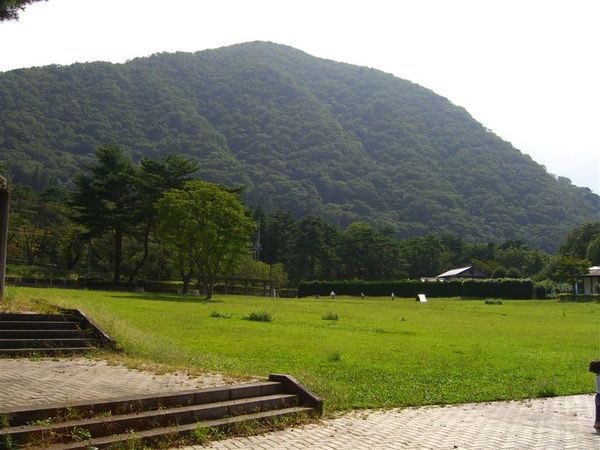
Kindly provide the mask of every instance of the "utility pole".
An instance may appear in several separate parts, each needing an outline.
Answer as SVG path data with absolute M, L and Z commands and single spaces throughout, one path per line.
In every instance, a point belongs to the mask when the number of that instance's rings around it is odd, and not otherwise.
M 4 299 L 5 290 L 6 268 L 7 245 L 8 237 L 9 205 L 10 205 L 10 194 L 8 190 L 6 179 L 0 176 L 0 302 Z

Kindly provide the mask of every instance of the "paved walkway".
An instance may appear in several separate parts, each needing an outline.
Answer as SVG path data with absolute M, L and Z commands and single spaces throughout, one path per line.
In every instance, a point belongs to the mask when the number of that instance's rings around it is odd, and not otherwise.
M 523 449 L 600 449 L 600 434 L 595 434 L 592 426 L 594 410 L 593 395 L 579 395 L 546 399 L 439 407 L 430 407 L 352 412 L 304 426 L 252 437 L 227 439 L 213 443 L 207 447 L 214 450 L 265 449 Z M 194 378 L 181 374 L 156 375 L 151 373 L 109 365 L 105 362 L 83 358 L 67 359 L 0 359 L 0 412 L 17 407 L 99 399 L 227 384 L 232 381 L 217 374 Z M 189 446 L 186 450 L 208 448 L 200 446 Z
M 161 375 L 156 375 L 150 372 L 129 369 L 119 365 L 110 365 L 105 361 L 94 360 L 85 358 L 59 359 L 44 359 L 34 360 L 22 359 L 0 359 L 0 412 L 16 407 L 104 399 L 133 395 L 154 393 L 223 385 L 233 382 L 218 374 L 210 374 L 193 378 L 181 373 Z
M 593 427 L 593 395 L 579 395 L 546 399 L 437 407 L 429 407 L 353 412 L 318 423 L 252 437 L 229 439 L 211 443 L 208 448 L 214 450 L 321 449 L 325 450 L 338 449 L 430 449 L 434 450 L 453 449 L 538 449 L 542 450 L 561 449 L 600 449 L 600 434 L 595 433 Z M 207 449 L 201 446 L 188 446 L 185 450 Z

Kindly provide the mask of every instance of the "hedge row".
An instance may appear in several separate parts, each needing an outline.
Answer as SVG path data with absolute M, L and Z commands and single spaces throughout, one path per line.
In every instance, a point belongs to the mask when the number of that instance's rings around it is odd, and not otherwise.
M 488 279 L 483 280 L 469 279 L 444 282 L 424 282 L 413 280 L 381 282 L 349 281 L 325 281 L 301 282 L 298 287 L 298 297 L 317 296 L 328 296 L 332 291 L 339 295 L 345 295 L 360 296 L 362 292 L 367 296 L 390 296 L 392 292 L 397 297 L 414 297 L 418 294 L 424 294 L 429 297 L 489 297 L 509 299 L 521 299 L 544 298 L 545 294 L 544 290 L 537 286 L 529 279 Z

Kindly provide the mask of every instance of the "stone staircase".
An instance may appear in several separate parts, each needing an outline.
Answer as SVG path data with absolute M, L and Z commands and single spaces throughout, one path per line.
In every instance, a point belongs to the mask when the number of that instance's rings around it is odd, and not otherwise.
M 3 412 L 0 433 L 0 449 L 28 448 L 61 450 L 99 448 L 140 448 L 144 446 L 171 446 L 186 442 L 194 442 L 194 437 L 206 436 L 207 430 L 220 429 L 226 432 L 260 423 L 282 421 L 284 417 L 297 419 L 307 416 L 318 416 L 322 414 L 323 402 L 289 375 L 271 374 L 268 381 L 228 386 L 99 401 L 91 403 L 74 403 L 66 405 L 46 406 L 35 409 L 15 409 Z
M 16 313 L 0 313 L 0 356 L 49 356 L 82 353 L 103 347 L 116 349 L 116 343 L 80 310 L 66 310 L 60 314 Z

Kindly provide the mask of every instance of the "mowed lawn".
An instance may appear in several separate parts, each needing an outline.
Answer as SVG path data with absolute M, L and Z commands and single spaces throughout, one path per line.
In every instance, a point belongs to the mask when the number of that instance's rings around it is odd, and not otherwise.
M 600 358 L 600 303 L 560 303 L 554 300 L 534 301 L 505 300 L 502 305 L 486 305 L 483 300 L 433 299 L 424 305 L 411 299 L 367 298 L 363 300 L 350 297 L 287 299 L 241 296 L 218 296 L 210 302 L 197 298 L 168 295 L 20 288 L 13 291 L 16 296 L 43 300 L 60 306 L 81 308 L 109 332 L 129 354 L 158 362 L 217 371 L 232 375 L 266 376 L 274 372 L 292 374 L 325 399 L 328 410 L 485 401 L 593 392 L 593 376 L 587 370 L 589 360 Z M 266 311 L 272 315 L 272 322 L 255 322 L 242 319 L 250 312 Z M 339 320 L 322 320 L 327 313 L 337 313 Z M 231 318 L 213 318 L 210 313 L 218 313 Z

